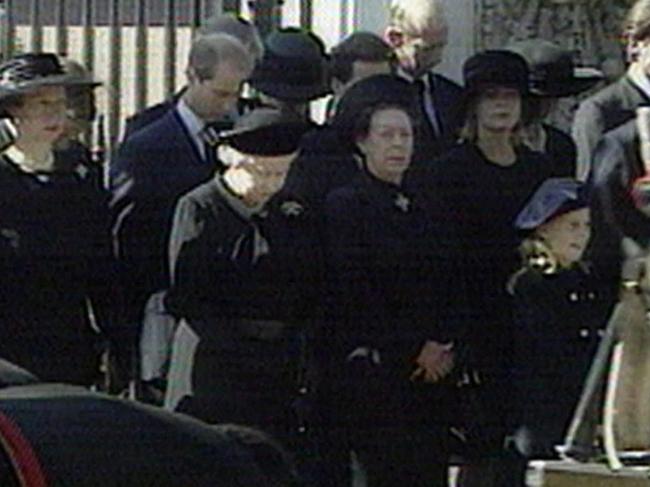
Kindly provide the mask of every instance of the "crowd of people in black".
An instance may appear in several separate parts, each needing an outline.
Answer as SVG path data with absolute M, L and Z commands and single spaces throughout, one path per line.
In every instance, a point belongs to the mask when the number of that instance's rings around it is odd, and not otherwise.
M 644 246 L 650 225 L 630 189 L 644 174 L 634 110 L 650 101 L 650 0 L 637 0 L 625 24 L 629 70 L 620 80 L 584 100 L 576 114 L 573 137 L 545 122 L 557 99 L 593 90 L 604 80 L 600 72 L 575 68 L 570 52 L 538 38 L 471 55 L 463 64 L 463 87 L 434 72 L 446 43 L 448 27 L 440 0 L 392 0 L 384 38 L 368 32 L 356 32 L 328 52 L 314 33 L 295 28 L 279 29 L 262 42 L 253 25 L 233 15 L 210 19 L 191 42 L 184 86 L 173 98 L 133 116 L 110 162 L 106 184 L 90 152 L 78 139 L 95 115 L 93 91 L 99 84 L 82 67 L 49 53 L 24 53 L 0 64 L 0 111 L 4 119 L 0 174 L 1 357 L 34 373 L 41 381 L 97 386 L 116 393 L 134 380 L 137 399 L 173 408 L 210 424 L 233 423 L 256 428 L 274 437 L 293 456 L 298 472 L 269 485 L 351 486 L 351 451 L 364 470 L 368 486 L 447 486 L 450 458 L 460 459 L 459 487 L 523 485 L 527 459 L 555 457 L 604 326 L 617 296 L 623 235 Z M 310 119 L 309 102 L 333 93 L 323 125 Z

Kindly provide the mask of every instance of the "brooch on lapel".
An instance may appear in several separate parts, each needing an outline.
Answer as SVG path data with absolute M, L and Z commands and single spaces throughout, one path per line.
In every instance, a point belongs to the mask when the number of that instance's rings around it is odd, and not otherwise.
M 402 193 L 398 193 L 395 198 L 394 201 L 394 205 L 400 210 L 405 213 L 409 211 L 410 209 L 411 202 L 409 198 L 403 194 Z
M 89 173 L 90 172 L 88 168 L 82 164 L 79 164 L 75 167 L 74 172 L 83 180 L 84 180 L 88 177 Z
M 284 202 L 280 206 L 280 210 L 282 214 L 288 217 L 297 217 L 303 214 L 305 210 L 304 206 L 298 202 L 293 200 L 289 200 Z

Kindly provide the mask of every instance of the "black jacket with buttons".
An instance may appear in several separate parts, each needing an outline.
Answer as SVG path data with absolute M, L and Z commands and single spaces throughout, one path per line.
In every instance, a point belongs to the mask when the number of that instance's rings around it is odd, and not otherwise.
M 514 415 L 516 426 L 527 426 L 532 433 L 532 452 L 537 455 L 552 454 L 552 446 L 561 442 L 580 395 L 583 384 L 607 321 L 609 309 L 612 302 L 594 276 L 580 268 L 576 267 L 544 275 L 539 269 L 524 268 L 513 277 L 510 288 L 514 310 L 514 354 L 511 372 L 517 393 Z

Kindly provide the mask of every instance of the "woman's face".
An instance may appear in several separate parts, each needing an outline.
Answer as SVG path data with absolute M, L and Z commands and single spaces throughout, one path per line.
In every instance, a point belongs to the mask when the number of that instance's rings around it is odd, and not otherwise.
M 242 153 L 233 148 L 221 146 L 219 154 L 220 159 L 227 162 L 230 167 L 226 170 L 229 186 L 250 206 L 262 206 L 275 194 L 282 188 L 291 165 L 297 154 L 277 155 L 272 156 L 250 155 Z
M 512 132 L 520 120 L 521 116 L 521 97 L 519 91 L 514 88 L 499 86 L 487 87 L 479 97 L 476 109 L 477 124 L 480 130 L 487 130 L 491 132 Z
M 591 233 L 590 212 L 589 208 L 582 208 L 558 216 L 540 226 L 536 233 L 544 240 L 560 264 L 566 267 L 580 260 L 588 243 Z
M 23 104 L 9 109 L 16 122 L 21 139 L 53 143 L 63 132 L 66 121 L 66 111 L 67 107 L 65 89 L 61 86 L 48 86 L 39 88 L 23 97 Z
M 368 171 L 380 180 L 400 184 L 404 173 L 411 161 L 413 150 L 413 128 L 411 119 L 406 112 L 397 108 L 386 108 L 375 112 L 372 116 L 367 134 L 357 140 L 357 146 L 364 155 Z

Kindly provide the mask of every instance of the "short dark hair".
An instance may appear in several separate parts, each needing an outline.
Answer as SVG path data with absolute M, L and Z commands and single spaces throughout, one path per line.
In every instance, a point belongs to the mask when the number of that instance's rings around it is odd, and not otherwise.
M 346 84 L 352 78 L 353 72 L 353 63 L 357 61 L 372 62 L 387 62 L 391 60 L 392 56 L 392 51 L 390 46 L 379 36 L 370 32 L 356 32 L 347 37 L 341 42 L 332 48 L 330 58 L 330 76 Z

